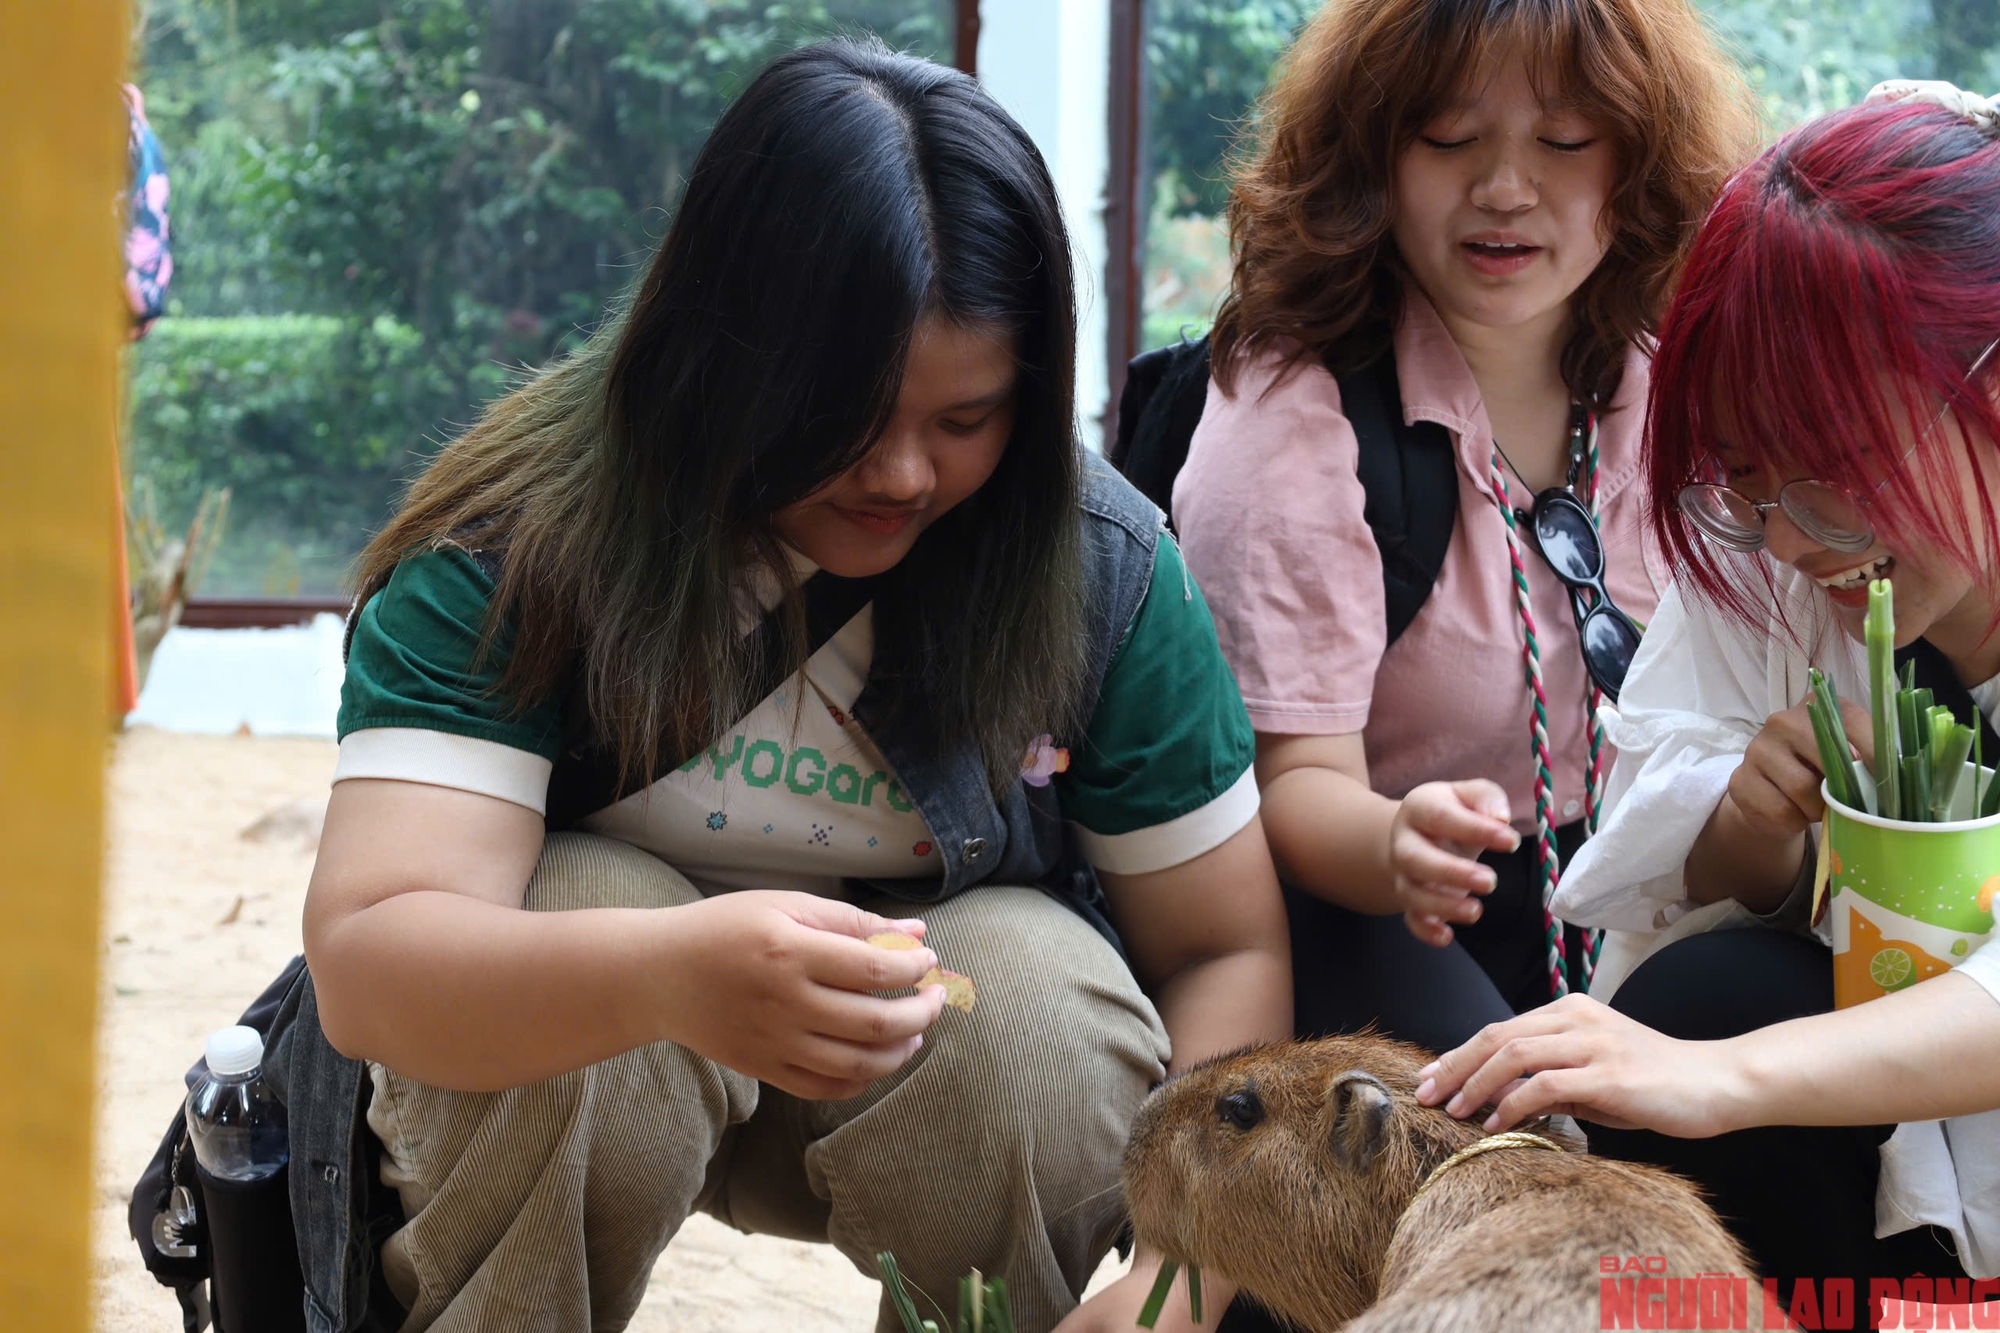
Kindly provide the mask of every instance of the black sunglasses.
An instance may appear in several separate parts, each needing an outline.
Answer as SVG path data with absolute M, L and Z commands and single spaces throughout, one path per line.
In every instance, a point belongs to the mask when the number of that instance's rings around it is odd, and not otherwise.
M 1531 511 L 1515 511 L 1522 525 L 1532 528 L 1540 554 L 1568 589 L 1586 669 L 1597 689 L 1615 704 L 1641 639 L 1640 627 L 1614 603 L 1604 582 L 1605 558 L 1595 519 L 1570 490 L 1557 486 L 1537 494 Z M 1594 600 L 1586 605 L 1584 591 L 1594 594 Z

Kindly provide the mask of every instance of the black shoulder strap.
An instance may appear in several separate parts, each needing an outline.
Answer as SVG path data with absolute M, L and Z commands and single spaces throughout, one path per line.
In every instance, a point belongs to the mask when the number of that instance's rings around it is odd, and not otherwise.
M 1458 494 L 1458 464 L 1449 431 L 1435 422 L 1406 423 L 1393 352 L 1386 352 L 1365 369 L 1338 377 L 1344 412 L 1356 432 L 1358 443 L 1357 475 L 1365 494 L 1364 516 L 1381 554 L 1385 600 L 1386 643 L 1395 643 L 1428 599 L 1444 559 L 1456 521 Z
M 1388 350 L 1364 370 L 1338 377 L 1344 410 L 1359 440 L 1357 475 L 1366 496 L 1364 515 L 1382 555 L 1387 642 L 1394 643 L 1426 602 L 1443 562 L 1456 520 L 1458 493 L 1457 461 L 1449 432 L 1436 422 L 1405 423 L 1393 352 Z M 1210 367 L 1209 343 L 1206 337 L 1149 351 L 1130 361 L 1120 403 L 1116 436 L 1107 453 L 1108 460 L 1154 503 L 1169 511 L 1173 486 L 1205 406 Z
M 565 730 L 568 747 L 556 760 L 549 784 L 545 822 L 550 831 L 566 828 L 640 790 L 647 784 L 643 775 L 629 775 L 621 782 L 616 756 L 596 738 L 586 718 L 584 691 L 579 687 L 572 690 Z M 847 580 L 822 571 L 809 578 L 802 589 L 806 609 L 807 655 L 814 654 L 873 599 L 881 582 L 880 577 Z M 755 641 L 752 652 L 757 678 L 747 697 L 761 701 L 779 688 L 795 666 L 786 655 L 782 620 L 772 614 L 763 619 L 751 636 Z M 658 772 L 662 775 L 673 772 L 693 755 L 663 749 Z
M 1205 336 L 1145 352 L 1130 361 L 1120 398 L 1116 434 L 1106 454 L 1108 461 L 1163 511 L 1170 511 L 1173 483 L 1186 459 L 1191 438 L 1204 410 L 1210 374 L 1209 342 Z

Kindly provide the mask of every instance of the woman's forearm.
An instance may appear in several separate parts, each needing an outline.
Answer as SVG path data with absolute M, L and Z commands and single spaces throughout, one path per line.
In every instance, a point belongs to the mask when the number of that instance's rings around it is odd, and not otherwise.
M 2000 1002 L 1970 977 L 1948 974 L 1854 1007 L 1778 1024 L 1723 1042 L 1729 1065 L 1740 1074 L 1726 1094 L 1739 1104 L 1733 1127 L 1781 1124 L 1804 1125 L 1890 1124 L 1950 1118 L 2000 1108 Z
M 1732 897 L 1754 912 L 1767 913 L 1776 909 L 1796 881 L 1810 844 L 1804 832 L 1785 840 L 1751 828 L 1729 794 L 1725 794 L 1694 843 L 1686 862 L 1683 878 L 1689 899 L 1705 905 Z
M 1222 955 L 1191 965 L 1162 984 L 1154 998 L 1171 1040 L 1170 1072 L 1179 1073 L 1204 1060 L 1259 1042 L 1287 1040 L 1293 1033 L 1290 957 L 1271 948 Z
M 1403 910 L 1394 892 L 1394 875 L 1389 861 L 1390 829 L 1399 803 L 1378 794 L 1350 776 L 1327 768 L 1311 766 L 1289 769 L 1263 786 L 1263 815 L 1274 857 L 1285 881 L 1306 892 L 1359 913 L 1388 914 Z
M 465 1091 L 488 1091 L 520 1086 L 569 1072 L 665 1037 L 663 1016 L 672 1010 L 662 991 L 675 968 L 668 918 L 675 910 L 598 909 L 567 912 L 529 912 L 446 892 L 412 892 L 391 897 L 324 926 L 308 943 L 322 1025 L 335 1048 L 352 1057 L 376 1060 L 420 1082 Z

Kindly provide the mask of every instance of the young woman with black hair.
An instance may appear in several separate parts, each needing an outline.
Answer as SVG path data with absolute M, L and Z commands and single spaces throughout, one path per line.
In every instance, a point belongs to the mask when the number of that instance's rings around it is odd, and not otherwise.
M 972 1267 L 1007 1279 L 1022 1333 L 1063 1319 L 1121 1227 L 1118 1164 L 1131 1114 L 1169 1068 L 1290 1031 L 1283 911 L 1257 813 L 1252 734 L 1205 609 L 1151 506 L 1079 448 L 1073 429 L 1074 317 L 1067 242 L 1047 169 L 1023 132 L 964 75 L 863 42 L 831 42 L 784 56 L 752 83 L 707 140 L 656 262 L 630 299 L 584 347 L 502 399 L 439 456 L 362 559 L 341 718 L 341 757 L 304 921 L 317 1015 L 332 1048 L 366 1063 L 366 1128 L 405 1217 L 379 1254 L 408 1329 L 618 1329 L 636 1308 L 655 1259 L 694 1208 L 747 1230 L 831 1241 L 866 1271 L 889 1249 L 917 1287 L 942 1296 Z M 1156 1267 L 1142 1257 L 1132 1274 L 1075 1320 L 1128 1327 Z M 976 980 L 977 1007 L 941 1016 L 942 988 L 911 989 L 938 962 Z M 320 1305 L 351 1309 L 351 1268 L 324 1282 L 312 1256 L 330 1242 L 307 1220 L 308 1280 Z M 890 930 L 922 939 L 904 952 L 867 942 Z

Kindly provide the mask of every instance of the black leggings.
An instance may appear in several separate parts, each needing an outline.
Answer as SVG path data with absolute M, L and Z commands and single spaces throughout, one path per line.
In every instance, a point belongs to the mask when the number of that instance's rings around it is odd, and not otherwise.
M 1857 1309 L 1865 1307 L 1869 1277 L 1965 1276 L 1946 1231 L 1926 1226 L 1878 1240 L 1874 1236 L 1879 1149 L 1895 1126 L 1827 1127 L 1771 1126 L 1696 1140 L 1586 1125 L 1593 1154 L 1666 1167 L 1696 1182 L 1748 1251 L 1760 1275 L 1780 1279 L 1780 1292 L 1789 1293 L 1795 1279 L 1853 1278 Z M 1726 1038 L 1833 1008 L 1831 954 L 1818 942 L 1775 930 L 1745 929 L 1712 932 L 1678 941 L 1647 959 L 1616 992 L 1611 1007 L 1669 1036 L 1695 1041 Z
M 1440 1052 L 1461 1044 L 1484 1026 L 1547 1003 L 1551 998 L 1545 930 L 1532 850 L 1527 844 L 1512 854 L 1481 857 L 1496 873 L 1496 888 L 1483 900 L 1481 919 L 1468 926 L 1454 926 L 1455 942 L 1440 949 L 1411 936 L 1402 915 L 1374 916 L 1354 912 L 1287 888 L 1286 900 L 1292 936 L 1296 1028 L 1303 1037 L 1358 1031 L 1371 1024 L 1382 1033 Z M 1572 989 L 1581 973 L 1582 933 L 1571 929 L 1566 942 Z M 1558 848 L 1566 861 L 1582 843 L 1581 823 L 1557 829 Z

